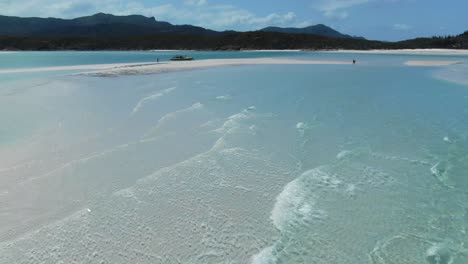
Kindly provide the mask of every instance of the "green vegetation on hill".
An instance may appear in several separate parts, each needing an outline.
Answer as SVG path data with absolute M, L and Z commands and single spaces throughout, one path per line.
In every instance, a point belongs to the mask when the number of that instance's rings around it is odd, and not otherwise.
M 316 35 L 275 33 L 269 32 L 247 32 L 245 33 L 228 33 L 217 35 L 202 35 L 167 33 L 152 35 L 121 37 L 35 37 L 0 37 L 0 50 L 135 50 L 168 49 L 215 50 L 275 49 L 294 49 L 315 50 L 338 49 L 355 49 L 359 50 L 378 49 L 404 49 L 427 48 L 468 49 L 468 33 L 457 36 L 449 37 L 421 38 L 397 42 L 391 42 L 371 41 L 360 39 L 330 38 Z
M 310 26 L 302 28 L 290 28 L 272 27 L 268 27 L 260 30 L 260 31 L 269 32 L 287 33 L 292 34 L 308 34 L 317 35 L 335 38 L 357 38 L 364 39 L 361 37 L 354 37 L 349 35 L 343 34 L 327 26 L 322 24 L 317 24 L 319 25 Z
M 278 28 L 270 27 L 259 31 L 247 32 L 237 32 L 233 31 L 219 32 L 199 27 L 188 25 L 173 25 L 167 22 L 157 21 L 154 17 L 150 18 L 138 15 L 126 16 L 116 16 L 100 13 L 95 15 L 73 19 L 41 18 L 25 18 L 0 16 L 0 50 L 136 50 L 169 49 L 214 50 L 291 49 L 317 50 L 334 49 L 355 49 L 359 50 L 376 49 L 404 49 L 427 48 L 468 49 L 468 31 L 458 36 L 420 38 L 397 42 L 372 41 L 343 34 L 324 25 L 318 25 L 305 28 Z

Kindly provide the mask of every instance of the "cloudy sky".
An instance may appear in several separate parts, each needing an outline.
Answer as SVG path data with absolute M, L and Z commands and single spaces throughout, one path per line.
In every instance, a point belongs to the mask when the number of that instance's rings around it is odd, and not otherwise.
M 102 12 L 121 15 L 138 14 L 153 16 L 158 20 L 166 21 L 176 24 L 192 24 L 218 30 L 232 29 L 237 30 L 252 30 L 272 25 L 277 26 L 290 26 L 299 27 L 322 23 L 328 25 L 344 33 L 365 37 L 370 39 L 389 40 L 397 40 L 421 36 L 458 34 L 468 30 L 467 12 L 468 8 L 468 0 L 235 0 L 176 0 L 170 1 L 148 0 L 0 0 L 0 15 L 51 17 L 70 18 Z

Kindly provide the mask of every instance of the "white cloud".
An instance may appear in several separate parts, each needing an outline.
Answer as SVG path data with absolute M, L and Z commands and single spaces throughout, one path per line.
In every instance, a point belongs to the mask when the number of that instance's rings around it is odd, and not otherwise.
M 406 24 L 397 24 L 399 23 L 393 25 L 393 29 L 397 30 L 404 31 L 411 29 L 411 26 L 410 26 Z
M 295 12 L 273 13 L 260 16 L 248 10 L 231 5 L 210 4 L 207 0 L 184 0 L 176 4 L 170 3 L 166 4 L 152 5 L 146 4 L 141 0 L 131 0 L 127 1 L 115 0 L 71 0 L 67 1 L 57 0 L 18 0 L 14 1 L 6 0 L 0 0 L 0 9 L 3 15 L 32 16 L 70 18 L 87 15 L 99 12 L 103 12 L 118 15 L 140 14 L 147 16 L 154 16 L 157 20 L 170 22 L 176 24 L 192 24 L 218 30 L 232 29 L 241 30 L 250 30 L 268 26 L 292 26 L 300 24 L 305 22 L 298 21 Z
M 206 4 L 207 4 L 207 0 L 186 0 L 183 2 L 187 5 L 196 6 L 202 6 Z
M 317 9 L 323 13 L 323 15 L 329 18 L 339 19 L 343 19 L 348 18 L 349 14 L 347 10 L 348 9 L 354 6 L 365 4 L 374 0 L 320 0 L 313 6 Z

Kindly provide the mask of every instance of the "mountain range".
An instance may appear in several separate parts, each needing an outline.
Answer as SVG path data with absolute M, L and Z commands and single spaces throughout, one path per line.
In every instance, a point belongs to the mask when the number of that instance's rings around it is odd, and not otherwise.
M 139 15 L 121 16 L 116 16 L 109 14 L 99 13 L 94 15 L 72 19 L 44 18 L 26 18 L 6 16 L 0 16 L 0 35 L 5 36 L 48 36 L 115 37 L 121 37 L 143 35 L 150 35 L 166 33 L 172 33 L 204 35 L 213 35 L 227 33 L 232 33 L 235 31 L 229 31 L 221 32 L 190 25 L 174 25 L 170 23 L 162 21 L 158 21 L 153 17 L 147 17 Z M 322 24 L 301 28 L 291 28 L 269 27 L 259 30 L 266 32 L 290 33 L 299 34 L 310 34 L 338 38 L 353 38 L 353 37 L 339 32 Z
M 90 36 L 108 37 L 119 37 L 156 34 L 165 33 L 180 33 L 203 34 L 215 34 L 218 32 L 200 27 L 189 25 L 173 25 L 167 22 L 158 21 L 153 17 L 147 17 L 139 15 L 121 16 L 117 16 L 101 13 L 93 15 L 71 19 L 45 18 L 26 18 L 6 16 L 0 16 L 0 35 L 5 36 L 83 36 L 92 37 Z

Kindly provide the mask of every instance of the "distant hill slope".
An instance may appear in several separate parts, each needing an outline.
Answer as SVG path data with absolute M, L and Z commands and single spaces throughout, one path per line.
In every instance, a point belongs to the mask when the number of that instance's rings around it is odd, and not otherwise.
M 220 32 L 190 25 L 174 25 L 170 23 L 162 21 L 158 21 L 153 17 L 147 17 L 139 15 L 119 16 L 109 14 L 99 13 L 98 14 L 72 19 L 46 18 L 36 18 L 38 17 L 25 18 L 9 16 L 0 16 L 0 36 L 21 36 L 25 37 L 38 36 L 51 36 L 60 37 L 64 36 L 71 37 L 121 37 L 145 35 L 152 35 L 166 33 L 176 33 L 200 35 L 213 35 L 225 33 L 237 33 L 233 31 Z M 291 28 L 269 27 L 259 30 L 263 32 L 271 32 L 291 34 L 307 34 L 323 36 L 334 38 L 357 38 L 352 36 L 341 33 L 329 27 L 319 23 L 318 25 L 301 28 Z
M 420 49 L 428 49 L 432 48 L 443 49 L 468 49 L 468 31 L 465 32 L 456 36 L 435 37 L 429 38 L 418 38 L 412 39 L 391 43 L 390 42 L 388 46 L 391 48 Z
M 116 16 L 108 14 L 99 13 L 94 15 L 72 19 L 42 18 L 25 18 L 6 16 L 0 16 L 0 36 L 69 36 L 92 37 L 96 36 L 103 37 L 119 37 L 156 34 L 165 33 L 180 33 L 203 34 L 218 34 L 218 32 L 190 25 L 173 25 L 167 22 L 158 21 L 153 17 L 147 17 L 138 15 L 124 16 Z
M 272 32 L 292 34 L 308 34 L 317 35 L 335 38 L 350 38 L 365 39 L 361 37 L 354 37 L 349 35 L 343 34 L 325 25 L 321 24 L 317 24 L 317 25 L 310 26 L 302 28 L 290 28 L 272 27 L 268 27 L 260 30 L 260 31 L 267 32 Z

